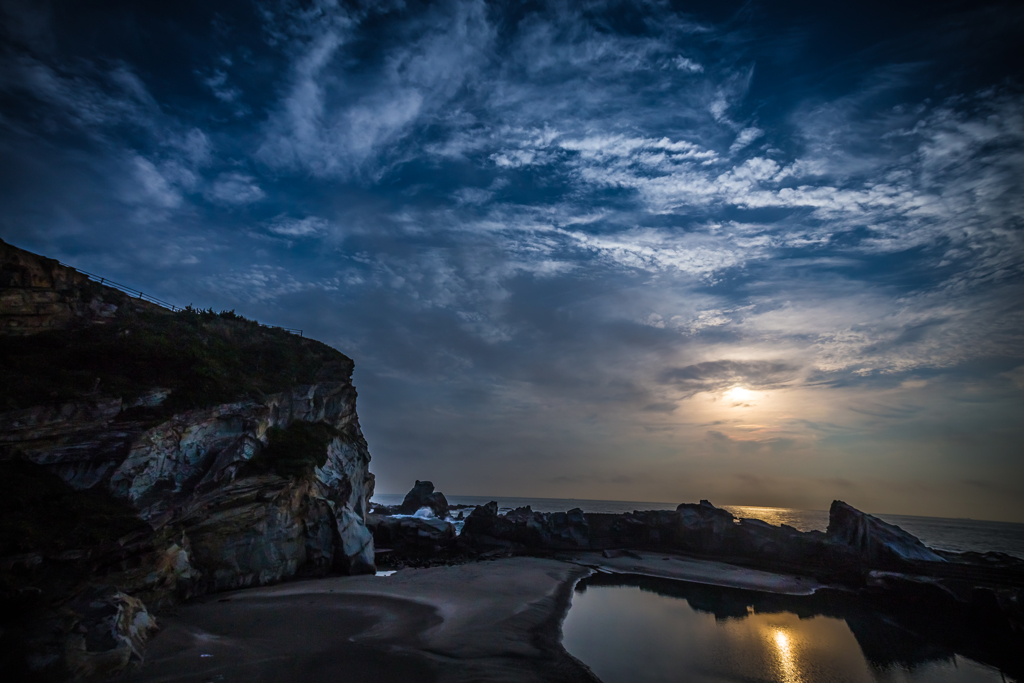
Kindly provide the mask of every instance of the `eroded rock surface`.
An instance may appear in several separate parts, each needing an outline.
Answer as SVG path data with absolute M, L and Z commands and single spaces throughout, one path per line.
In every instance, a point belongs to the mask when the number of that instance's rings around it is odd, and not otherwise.
M 827 538 L 830 542 L 851 548 L 863 560 L 875 566 L 889 562 L 912 561 L 945 562 L 944 558 L 925 546 L 920 540 L 898 527 L 856 509 L 842 501 L 836 500 L 831 504 Z
M 75 269 L 64 267 L 59 262 L 19 249 L 0 240 L 0 334 L 17 335 L 32 335 L 46 330 L 63 329 L 76 324 L 102 324 L 115 319 L 118 307 L 129 306 L 152 311 L 164 311 L 160 307 L 143 300 L 133 299 L 118 290 L 103 287 Z

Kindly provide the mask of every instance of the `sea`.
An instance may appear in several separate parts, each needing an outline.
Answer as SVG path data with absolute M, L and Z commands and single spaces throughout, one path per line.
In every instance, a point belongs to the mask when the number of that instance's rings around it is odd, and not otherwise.
M 899 527 L 918 538 L 928 547 L 957 552 L 1000 552 L 1024 559 L 1024 524 L 970 519 L 914 516 L 869 512 L 875 516 Z M 445 494 L 451 505 L 480 505 L 496 500 L 501 514 L 518 507 L 527 506 L 538 512 L 554 512 L 580 508 L 585 512 L 618 514 L 640 510 L 675 509 L 676 503 L 641 501 L 613 501 L 580 499 L 461 496 Z M 802 531 L 825 530 L 828 523 L 828 511 L 785 508 L 724 505 L 720 506 L 739 518 L 759 519 L 774 525 L 786 524 Z M 405 494 L 375 494 L 371 502 L 386 505 L 396 505 L 402 502 Z M 462 523 L 456 521 L 458 531 Z

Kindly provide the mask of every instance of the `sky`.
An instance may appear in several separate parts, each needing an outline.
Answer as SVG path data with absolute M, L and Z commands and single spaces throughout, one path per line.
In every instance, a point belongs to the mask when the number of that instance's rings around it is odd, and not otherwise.
M 424 478 L 449 495 L 532 496 L 826 509 L 835 498 L 873 512 L 1024 521 L 1024 6 L 1017 2 L 378 2 L 59 2 L 0 0 L 0 237 L 179 305 L 230 310 L 325 341 L 355 359 L 360 415 L 380 493 L 402 493 Z

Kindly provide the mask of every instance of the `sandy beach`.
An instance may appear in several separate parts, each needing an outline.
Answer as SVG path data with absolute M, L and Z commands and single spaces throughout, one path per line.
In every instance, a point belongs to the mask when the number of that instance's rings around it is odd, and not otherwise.
M 568 607 L 574 582 L 590 572 L 576 565 L 545 559 L 514 558 L 466 565 L 402 571 L 388 577 L 364 576 L 328 578 L 220 594 L 183 606 L 176 615 L 162 620 L 162 630 L 151 642 L 143 669 L 129 680 L 134 682 L 209 681 L 273 682 L 333 678 L 380 681 L 538 681 L 597 681 L 586 667 L 568 655 L 559 643 L 559 625 Z
M 497 682 L 592 682 L 597 680 L 588 668 L 563 650 L 560 630 L 576 582 L 594 571 L 637 574 L 788 594 L 806 594 L 818 586 L 806 580 L 660 553 L 639 560 L 634 557 L 605 558 L 599 553 L 572 553 L 558 560 L 521 557 L 447 567 L 402 570 L 391 576 L 332 577 L 212 595 L 181 607 L 175 615 L 161 619 L 161 631 L 151 642 L 143 668 L 129 680 L 135 683 L 202 681 L 261 683 L 336 678 L 380 681 Z

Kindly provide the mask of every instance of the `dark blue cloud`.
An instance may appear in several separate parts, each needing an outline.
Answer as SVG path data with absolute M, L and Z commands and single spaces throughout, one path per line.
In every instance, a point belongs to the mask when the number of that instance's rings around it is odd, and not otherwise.
M 980 495 L 961 481 L 1023 480 L 1022 465 L 1009 455 L 1021 434 L 1010 417 L 1022 399 L 1024 103 L 1018 42 L 1024 12 L 1015 3 L 520 3 L 449 2 L 429 3 L 248 2 L 141 7 L 136 3 L 11 2 L 5 2 L 0 67 L 0 226 L 4 239 L 182 303 L 223 308 L 305 331 L 356 357 L 362 416 L 382 490 L 401 491 L 418 476 L 455 493 L 564 495 L 659 500 L 708 497 L 739 504 L 751 490 L 733 475 L 754 477 L 777 504 L 825 505 L 830 494 L 820 482 L 842 480 L 887 511 L 934 512 L 1024 518 L 1019 495 Z

